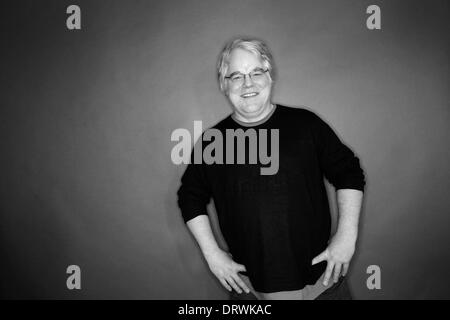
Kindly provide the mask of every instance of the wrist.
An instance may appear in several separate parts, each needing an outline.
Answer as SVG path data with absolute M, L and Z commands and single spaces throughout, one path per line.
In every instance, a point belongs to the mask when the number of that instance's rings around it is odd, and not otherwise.
M 207 259 L 212 256 L 218 253 L 221 249 L 216 245 L 212 246 L 210 246 L 203 248 L 202 247 L 202 252 L 206 259 Z
M 338 229 L 336 232 L 336 237 L 345 239 L 348 242 L 356 243 L 358 236 L 358 232 L 357 228 L 338 228 Z

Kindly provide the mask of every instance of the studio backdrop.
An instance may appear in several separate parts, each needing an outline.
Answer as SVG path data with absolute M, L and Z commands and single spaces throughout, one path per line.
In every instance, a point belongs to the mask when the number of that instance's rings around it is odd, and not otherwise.
M 179 127 L 193 132 L 194 121 L 202 121 L 205 130 L 232 112 L 230 106 L 218 89 L 215 67 L 218 55 L 226 41 L 239 35 L 265 39 L 273 53 L 278 74 L 274 90 L 274 102 L 295 107 L 306 107 L 324 119 L 355 152 L 361 160 L 367 179 L 357 250 L 348 277 L 355 299 L 414 299 L 449 298 L 447 272 L 450 268 L 450 215 L 449 82 L 448 1 L 327 0 L 145 1 L 56 1 L 10 1 L 2 4 L 1 48 L 0 155 L 0 290 L 2 298 L 81 299 L 227 299 L 227 293 L 209 270 L 195 241 L 181 218 L 176 195 L 185 166 L 173 164 L 171 133 Z M 379 7 L 379 28 L 370 28 L 370 5 Z M 81 273 L 81 288 L 67 287 L 74 267 Z M 375 275 L 380 282 L 374 287 L 371 277 Z M 214 218 L 214 206 L 210 205 L 210 215 Z

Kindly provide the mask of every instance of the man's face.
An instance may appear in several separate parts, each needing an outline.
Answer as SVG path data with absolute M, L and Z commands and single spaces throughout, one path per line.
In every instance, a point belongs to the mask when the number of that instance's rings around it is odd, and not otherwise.
M 237 113 L 238 118 L 243 118 L 248 121 L 257 121 L 261 116 L 265 114 L 270 106 L 270 102 L 272 85 L 272 80 L 267 70 L 264 66 L 263 61 L 257 55 L 243 49 L 237 48 L 232 51 L 230 55 L 228 68 L 226 76 L 232 76 L 232 79 L 224 79 L 227 81 L 226 94 L 234 108 L 235 113 Z M 252 73 L 252 77 L 248 76 Z M 236 80 L 236 74 L 238 77 Z

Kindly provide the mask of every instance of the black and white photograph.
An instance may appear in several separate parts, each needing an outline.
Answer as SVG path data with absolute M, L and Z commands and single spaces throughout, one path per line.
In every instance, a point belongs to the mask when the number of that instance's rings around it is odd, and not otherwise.
M 450 59 L 450 2 L 446 0 L 209 0 L 78 0 L 20 0 L 1 3 L 0 194 L 0 300 L 139 300 L 176 301 L 169 313 L 191 319 L 244 315 L 266 318 L 276 313 L 275 300 L 450 300 L 450 194 Z

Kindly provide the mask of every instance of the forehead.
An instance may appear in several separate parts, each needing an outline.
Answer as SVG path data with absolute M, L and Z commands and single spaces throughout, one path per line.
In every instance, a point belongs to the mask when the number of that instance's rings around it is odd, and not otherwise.
M 254 53 L 240 48 L 236 48 L 231 51 L 229 59 L 229 66 L 228 73 L 237 71 L 245 73 L 251 71 L 256 68 L 260 67 L 261 69 L 263 66 L 263 61 L 258 55 Z

